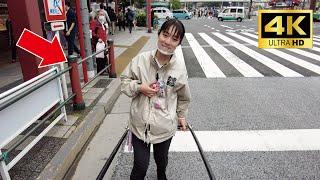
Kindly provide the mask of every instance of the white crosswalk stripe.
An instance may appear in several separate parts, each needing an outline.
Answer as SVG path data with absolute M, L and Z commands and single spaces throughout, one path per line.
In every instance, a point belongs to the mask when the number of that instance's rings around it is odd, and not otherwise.
M 288 50 L 295 53 L 308 57 L 312 59 L 314 59 L 318 61 L 320 61 L 320 56 L 315 54 L 311 53 L 310 52 L 295 48 L 289 48 L 286 50 Z M 258 39 L 258 36 L 248 33 L 241 33 L 243 34 L 253 38 Z M 316 51 L 318 51 L 319 48 L 318 47 Z
M 228 26 L 224 25 L 220 25 L 220 26 L 231 29 L 235 29 Z
M 213 33 L 214 35 L 227 42 L 234 46 L 236 48 L 240 50 L 256 60 L 270 68 L 280 74 L 285 77 L 303 77 L 302 75 L 292 70 L 273 60 L 251 49 L 229 38 L 219 33 Z M 233 34 L 235 33 L 231 33 L 229 34 Z
M 255 151 L 301 151 L 320 150 L 320 144 L 319 140 L 320 136 L 320 129 L 286 129 L 282 130 L 252 130 L 244 131 L 246 130 L 238 131 L 194 131 L 204 151 L 209 152 L 232 152 Z M 197 152 L 198 150 L 196 145 L 190 132 L 177 131 L 175 135 L 172 140 L 169 151 L 172 152 Z M 128 147 L 126 144 L 124 147 L 124 152 L 128 153 L 133 151 L 128 151 Z M 151 148 L 152 153 L 154 148 Z
M 219 54 L 239 71 L 243 76 L 248 77 L 262 77 L 264 76 L 249 65 L 234 54 L 224 47 L 214 40 L 204 33 L 199 33 L 199 34 L 208 44 L 212 46 L 212 48 L 216 50 Z
M 313 37 L 318 38 L 320 38 L 320 34 L 318 37 L 318 35 L 314 35 Z
M 314 41 L 320 42 L 320 39 L 318 38 L 313 38 L 313 42 Z
M 226 77 L 225 75 L 219 68 L 212 60 L 210 57 L 201 46 L 191 33 L 186 33 L 185 35 L 187 40 L 189 43 L 201 67 L 207 78 L 222 77 Z
M 279 50 L 275 49 L 263 49 L 266 51 L 284 59 L 290 62 L 298 65 L 305 68 L 318 74 L 320 74 L 320 67 L 316 65 L 303 60 L 303 59 L 298 58 L 287 53 L 285 53 Z M 246 42 L 256 46 L 257 48 L 257 42 L 247 38 L 234 33 L 229 33 L 230 35 L 239 39 Z

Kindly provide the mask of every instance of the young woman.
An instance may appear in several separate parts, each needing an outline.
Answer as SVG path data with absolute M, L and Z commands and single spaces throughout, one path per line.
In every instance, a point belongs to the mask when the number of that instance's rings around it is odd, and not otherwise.
M 166 180 L 166 169 L 168 162 L 168 152 L 172 137 L 175 135 L 178 124 L 182 126 L 182 130 L 186 130 L 186 118 L 188 106 L 190 102 L 190 93 L 187 78 L 186 67 L 176 55 L 175 52 L 176 47 L 181 44 L 185 31 L 183 24 L 179 20 L 171 19 L 163 23 L 158 34 L 157 49 L 152 51 L 142 53 L 136 56 L 127 67 L 121 76 L 121 91 L 132 98 L 129 126 L 132 136 L 132 143 L 134 151 L 134 163 L 130 178 L 132 180 L 143 180 L 146 174 L 148 168 L 150 157 L 150 144 L 153 144 L 155 161 L 157 165 L 157 174 L 158 180 Z

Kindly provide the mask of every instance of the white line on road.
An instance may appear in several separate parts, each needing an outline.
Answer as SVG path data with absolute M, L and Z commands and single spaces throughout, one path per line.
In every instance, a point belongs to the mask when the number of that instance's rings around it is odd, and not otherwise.
M 318 74 L 320 74 L 320 67 L 316 65 L 303 60 L 304 59 L 301 59 L 286 53 L 276 49 L 262 49 L 264 50 L 275 55 L 284 59 L 290 62 L 298 65 L 305 68 Z M 236 38 L 241 39 L 241 40 L 256 46 L 257 48 L 257 41 L 254 41 L 250 39 L 244 37 L 236 34 L 234 33 L 228 33 L 231 35 Z
M 213 30 L 216 28 L 211 28 Z
M 320 38 L 320 36 L 315 35 L 312 37 Z
M 270 130 L 226 131 L 194 131 L 204 151 L 209 152 L 232 152 L 255 151 L 311 151 L 320 150 L 320 129 L 293 129 L 289 130 Z M 172 140 L 169 151 L 172 152 L 197 152 L 198 149 L 194 140 L 190 132 L 177 131 L 175 135 Z M 124 147 L 124 152 L 129 152 L 127 146 Z
M 177 47 L 175 51 L 177 58 L 178 63 L 181 63 L 186 69 L 185 62 L 183 54 L 181 45 Z
M 214 35 L 227 42 L 234 46 L 236 48 L 245 53 L 259 62 L 265 65 L 273 70 L 278 73 L 285 77 L 303 77 L 302 75 L 292 70 L 273 60 L 241 44 L 219 33 L 213 33 Z
M 312 53 L 310 53 L 310 52 L 295 48 L 287 48 L 287 50 L 298 54 L 301 55 L 306 56 L 304 57 L 308 57 L 315 60 L 320 61 L 320 56 L 316 54 Z M 258 36 L 253 34 L 247 33 L 241 33 L 243 34 L 253 38 L 258 39 Z M 315 47 L 315 49 L 311 48 L 309 48 L 315 51 L 319 51 L 320 49 L 320 48 Z
M 220 26 L 231 29 L 235 29 L 234 28 L 224 25 L 220 25 Z
M 320 39 L 318 38 L 313 38 L 314 41 L 320 42 Z
M 213 49 L 214 49 L 226 60 L 240 72 L 243 76 L 248 77 L 264 77 L 264 76 L 249 65 L 227 49 L 213 39 L 208 36 L 207 34 L 203 33 L 197 33 L 209 44 L 210 44 Z
M 201 46 L 191 33 L 186 33 L 186 38 L 188 41 L 201 67 L 207 78 L 222 77 L 226 77 L 224 74 L 213 61 L 203 48 Z

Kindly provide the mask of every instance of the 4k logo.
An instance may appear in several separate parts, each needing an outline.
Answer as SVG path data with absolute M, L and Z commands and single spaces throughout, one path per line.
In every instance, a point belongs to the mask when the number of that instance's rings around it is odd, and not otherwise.
M 312 40 L 312 10 L 260 10 L 258 16 L 259 20 L 258 24 L 259 32 L 259 48 L 312 48 L 313 45 Z

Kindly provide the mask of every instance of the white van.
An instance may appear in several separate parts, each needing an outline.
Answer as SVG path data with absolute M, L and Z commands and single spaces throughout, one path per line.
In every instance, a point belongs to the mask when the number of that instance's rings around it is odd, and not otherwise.
M 154 15 L 155 15 L 160 19 L 164 19 L 168 17 L 171 18 L 173 18 L 173 14 L 168 8 L 162 7 L 157 7 L 153 9 L 154 13 Z
M 222 12 L 218 14 L 218 19 L 219 21 L 228 20 L 238 20 L 236 21 L 241 22 L 245 17 L 245 11 L 244 7 L 227 7 L 227 8 L 221 11 Z

